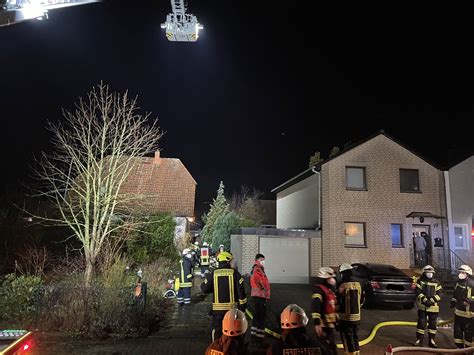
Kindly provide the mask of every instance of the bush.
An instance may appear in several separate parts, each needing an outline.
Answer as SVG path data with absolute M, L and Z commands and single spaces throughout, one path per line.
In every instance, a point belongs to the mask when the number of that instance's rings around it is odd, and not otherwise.
M 18 276 L 14 274 L 7 274 L 0 282 L 0 319 L 7 321 L 29 321 L 35 316 L 37 309 L 37 303 L 38 291 L 42 283 L 41 278 L 34 276 Z
M 176 223 L 170 214 L 160 214 L 144 220 L 143 227 L 138 231 L 136 236 L 127 242 L 127 249 L 129 257 L 138 264 L 149 263 L 154 261 L 161 257 L 165 257 L 175 259 L 177 255 L 174 239 Z

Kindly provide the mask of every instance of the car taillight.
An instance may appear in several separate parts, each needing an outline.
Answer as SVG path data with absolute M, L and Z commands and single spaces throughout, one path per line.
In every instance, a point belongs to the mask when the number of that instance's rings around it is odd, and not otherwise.
M 412 283 L 410 287 L 410 289 L 415 290 L 416 288 L 416 284 L 414 283 Z
M 371 281 L 370 283 L 372 288 L 375 289 L 380 289 L 380 284 L 376 281 Z

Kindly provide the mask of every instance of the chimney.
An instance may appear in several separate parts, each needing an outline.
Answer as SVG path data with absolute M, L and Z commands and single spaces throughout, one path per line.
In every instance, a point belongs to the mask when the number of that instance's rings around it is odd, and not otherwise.
M 154 163 L 156 163 L 156 164 L 160 162 L 160 152 L 158 149 L 155 153 L 154 159 Z

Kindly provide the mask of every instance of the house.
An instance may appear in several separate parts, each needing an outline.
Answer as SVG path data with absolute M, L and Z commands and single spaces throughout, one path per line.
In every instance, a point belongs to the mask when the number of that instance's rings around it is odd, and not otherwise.
M 470 157 L 452 166 L 444 173 L 446 182 L 447 213 L 449 228 L 449 244 L 454 252 L 463 262 L 473 266 L 474 264 L 473 239 L 474 235 L 474 154 Z
M 132 169 L 126 180 L 121 187 L 120 194 L 136 197 L 130 200 L 127 207 L 147 214 L 170 213 L 174 216 L 177 223 L 176 232 L 176 238 L 182 237 L 189 228 L 189 223 L 194 217 L 195 195 L 196 187 L 197 183 L 183 164 L 180 159 L 170 158 L 162 158 L 158 150 L 153 157 L 137 157 Z
M 449 260 L 449 243 L 447 230 L 445 189 L 443 171 L 438 167 L 382 131 L 346 149 L 290 179 L 272 190 L 277 196 L 277 229 L 270 231 L 243 231 L 232 236 L 235 252 L 241 256 L 242 272 L 247 272 L 250 257 L 261 251 L 267 258 L 267 272 L 271 282 L 301 282 L 301 274 L 307 279 L 315 276 L 319 267 L 323 265 L 335 267 L 345 262 L 368 262 L 390 264 L 405 269 L 415 265 L 415 259 L 413 234 L 424 232 L 431 236 L 427 250 L 430 262 L 437 267 L 445 267 Z

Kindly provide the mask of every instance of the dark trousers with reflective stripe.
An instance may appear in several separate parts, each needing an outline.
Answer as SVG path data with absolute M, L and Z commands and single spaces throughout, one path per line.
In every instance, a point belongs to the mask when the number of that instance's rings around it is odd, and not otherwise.
M 265 321 L 266 313 L 266 299 L 259 297 L 252 297 L 253 302 L 254 306 L 254 311 L 252 324 L 251 331 L 251 335 L 260 338 L 264 338 Z
M 359 351 L 358 327 L 358 322 L 342 321 L 341 320 L 340 325 L 341 338 L 343 342 L 344 348 L 345 353 L 353 354 Z
M 212 310 L 213 323 L 212 328 L 212 340 L 214 341 L 218 339 L 222 336 L 222 322 L 224 317 L 227 312 L 228 311 L 220 311 Z
M 177 295 L 178 304 L 191 304 L 191 287 L 180 287 Z
M 455 345 L 459 348 L 464 348 L 464 344 L 467 347 L 471 346 L 472 342 L 473 332 L 473 320 L 469 318 L 462 317 L 455 314 L 454 325 L 454 339 Z
M 425 333 L 425 329 L 428 322 L 428 333 L 430 338 L 434 338 L 436 334 L 437 328 L 436 321 L 438 316 L 438 312 L 428 312 L 420 310 L 418 310 L 417 336 L 418 338 L 422 339 Z

